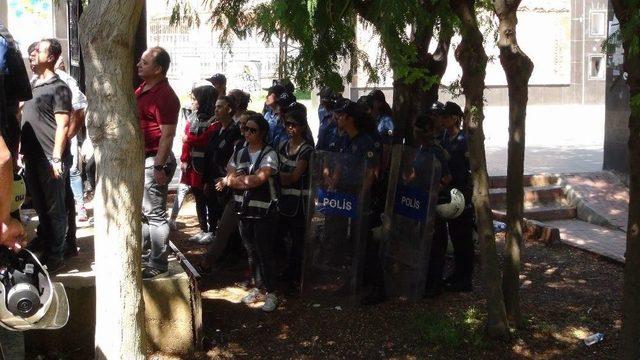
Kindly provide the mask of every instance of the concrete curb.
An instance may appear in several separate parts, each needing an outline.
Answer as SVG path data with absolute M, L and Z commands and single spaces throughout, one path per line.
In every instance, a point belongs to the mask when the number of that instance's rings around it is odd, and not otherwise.
M 566 198 L 570 205 L 575 207 L 577 212 L 576 217 L 580 220 L 596 225 L 618 230 L 625 231 L 621 227 L 614 224 L 607 218 L 591 207 L 588 202 L 584 198 L 581 193 L 571 186 L 566 179 L 569 176 L 580 175 L 582 174 L 565 174 L 559 176 L 559 183 L 562 187 Z

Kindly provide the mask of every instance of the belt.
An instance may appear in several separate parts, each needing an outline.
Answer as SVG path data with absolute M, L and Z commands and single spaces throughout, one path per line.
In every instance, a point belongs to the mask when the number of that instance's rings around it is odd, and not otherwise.
M 153 157 L 157 155 L 157 151 L 148 151 L 146 152 L 145 153 L 145 158 L 152 157 Z

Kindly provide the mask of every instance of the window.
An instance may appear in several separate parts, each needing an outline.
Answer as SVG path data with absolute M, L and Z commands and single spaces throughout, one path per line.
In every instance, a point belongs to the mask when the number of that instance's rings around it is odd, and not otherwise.
M 602 11 L 591 11 L 590 14 L 590 20 L 589 24 L 590 30 L 590 36 L 595 37 L 604 37 L 606 34 L 606 12 Z
M 605 80 L 605 71 L 606 67 L 604 59 L 604 55 L 589 55 L 589 80 Z

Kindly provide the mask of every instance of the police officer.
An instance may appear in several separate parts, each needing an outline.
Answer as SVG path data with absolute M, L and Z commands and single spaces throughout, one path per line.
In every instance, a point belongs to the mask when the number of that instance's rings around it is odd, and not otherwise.
M 263 311 L 270 312 L 276 309 L 278 300 L 275 294 L 275 261 L 273 252 L 274 230 L 273 224 L 277 218 L 277 210 L 274 203 L 278 196 L 275 182 L 279 167 L 278 155 L 274 149 L 267 144 L 269 124 L 261 115 L 249 117 L 244 128 L 244 135 L 247 141 L 247 146 L 241 150 L 229 162 L 229 174 L 216 184 L 216 190 L 221 191 L 227 187 L 234 189 L 234 200 L 240 219 L 240 233 L 246 248 L 255 286 L 242 300 L 244 304 L 251 304 L 264 299 Z
M 325 86 L 318 94 L 320 98 L 320 104 L 318 108 L 319 127 L 318 132 L 318 139 L 316 149 L 320 150 L 331 151 L 330 148 L 331 139 L 335 134 L 336 124 L 333 112 L 332 102 L 335 97 L 335 95 L 331 88 Z
M 376 172 L 379 162 L 379 152 L 375 142 L 371 136 L 372 121 L 361 106 L 349 100 L 344 100 L 341 105 L 335 111 L 338 128 L 344 132 L 339 148 L 340 152 L 353 155 L 366 160 L 367 169 L 365 175 L 364 186 L 368 194 L 376 182 Z M 383 271 L 379 254 L 379 244 L 373 241 L 370 230 L 370 226 L 380 214 L 370 210 L 371 206 L 365 205 L 366 211 L 363 215 L 363 224 L 360 228 L 367 232 L 364 240 L 366 244 L 365 272 L 366 278 L 371 284 L 371 291 L 360 301 L 364 305 L 371 305 L 379 303 L 386 299 Z M 364 201 L 371 201 L 370 196 L 366 196 Z
M 474 224 L 474 211 L 472 203 L 473 184 L 471 179 L 467 138 L 467 133 L 460 128 L 463 113 L 459 105 L 448 101 L 444 106 L 441 123 L 446 133 L 442 142 L 448 158 L 448 166 L 452 177 L 451 186 L 459 190 L 465 196 L 465 208 L 462 214 L 455 218 L 448 220 L 448 229 L 450 238 L 454 248 L 455 269 L 453 273 L 445 279 L 445 289 L 452 291 L 471 291 L 474 256 L 474 250 L 472 232 Z
M 451 176 L 448 167 L 448 163 L 444 154 L 444 150 L 435 139 L 438 130 L 439 118 L 442 114 L 443 108 L 440 103 L 435 103 L 426 113 L 419 115 L 416 119 L 414 126 L 414 136 L 417 142 L 420 146 L 417 157 L 428 154 L 432 154 L 440 162 L 441 168 L 441 177 L 439 191 L 439 197 L 444 196 L 448 192 L 451 181 Z M 426 290 L 425 297 L 432 298 L 437 296 L 443 292 L 443 281 L 442 276 L 447 245 L 448 240 L 447 235 L 447 224 L 445 219 L 436 214 L 434 225 L 434 232 L 431 249 L 426 284 Z
M 279 139 L 287 135 L 279 115 L 277 107 L 278 98 L 283 94 L 287 92 L 286 88 L 276 80 L 274 80 L 272 86 L 266 89 L 267 91 L 263 113 L 264 119 L 266 119 L 269 125 L 269 144 L 275 145 L 279 144 Z
M 308 126 L 306 109 L 302 104 L 296 103 L 288 108 L 284 116 L 288 139 L 280 144 L 278 148 L 280 159 L 280 176 L 282 188 L 278 204 L 279 213 L 277 241 L 289 236 L 291 240 L 291 246 L 288 252 L 288 259 L 286 268 L 281 278 L 289 283 L 288 291 L 291 293 L 299 288 L 300 277 L 302 269 L 302 261 L 306 221 L 308 191 L 310 184 L 309 163 L 313 150 L 313 142 L 309 140 L 310 130 Z

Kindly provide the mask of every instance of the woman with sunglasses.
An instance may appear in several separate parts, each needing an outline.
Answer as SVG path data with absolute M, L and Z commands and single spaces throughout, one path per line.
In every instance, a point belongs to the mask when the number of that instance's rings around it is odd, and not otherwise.
M 275 150 L 268 145 L 269 123 L 260 115 L 249 117 L 243 128 L 247 145 L 231 158 L 228 167 L 228 175 L 216 184 L 216 190 L 221 191 L 227 187 L 234 189 L 234 201 L 240 220 L 239 227 L 241 236 L 247 252 L 253 280 L 255 287 L 241 300 L 246 304 L 254 303 L 264 299 L 263 311 L 268 312 L 275 310 L 277 306 L 277 298 L 274 292 L 275 288 L 275 262 L 273 253 L 274 229 L 273 223 L 277 220 L 277 210 L 275 204 L 278 195 L 276 191 L 276 177 L 279 167 L 278 155 Z
M 214 106 L 218 94 L 214 87 L 207 82 L 203 85 L 199 85 L 192 90 L 192 105 L 193 111 L 187 120 L 183 142 L 181 162 L 182 177 L 181 181 L 190 186 L 196 202 L 196 210 L 201 232 L 189 238 L 189 241 L 204 243 L 211 241 L 211 237 L 217 221 L 214 216 L 214 212 L 204 194 L 204 185 L 203 176 L 206 168 L 205 157 L 205 150 L 213 134 L 220 130 L 220 123 L 215 121 Z
M 231 264 L 240 257 L 243 245 L 238 233 L 238 228 L 239 218 L 235 208 L 235 202 L 230 198 L 225 204 L 222 214 L 217 227 L 213 241 L 208 245 L 206 253 L 198 268 L 199 272 L 203 274 L 210 274 L 214 264 L 224 259 L 227 263 Z M 249 117 L 261 115 L 253 111 L 244 111 L 238 116 L 238 120 L 235 126 L 239 131 L 239 136 L 235 141 L 230 144 L 232 148 L 232 155 L 226 157 L 225 163 L 228 164 L 230 159 L 235 158 L 240 150 L 246 146 L 246 140 L 244 136 L 244 129 Z M 227 165 L 223 173 L 218 177 L 213 177 L 214 185 L 230 173 Z M 233 190 L 228 188 L 221 191 L 213 191 L 217 194 L 222 194 L 227 191 L 231 192 Z M 234 131 L 228 134 L 235 138 Z M 214 176 L 212 172 L 208 179 Z M 221 161 L 225 157 L 219 157 Z
M 284 115 L 284 124 L 289 138 L 277 146 L 281 161 L 280 168 L 280 176 L 282 188 L 278 204 L 279 215 L 277 239 L 285 239 L 288 235 L 291 240 L 291 245 L 289 250 L 286 269 L 281 275 L 281 279 L 289 284 L 288 291 L 292 293 L 299 289 L 302 266 L 307 207 L 307 198 L 310 181 L 308 168 L 310 159 L 314 149 L 313 141 L 309 140 L 310 132 L 307 121 L 307 111 L 303 104 L 295 103 L 288 107 Z

